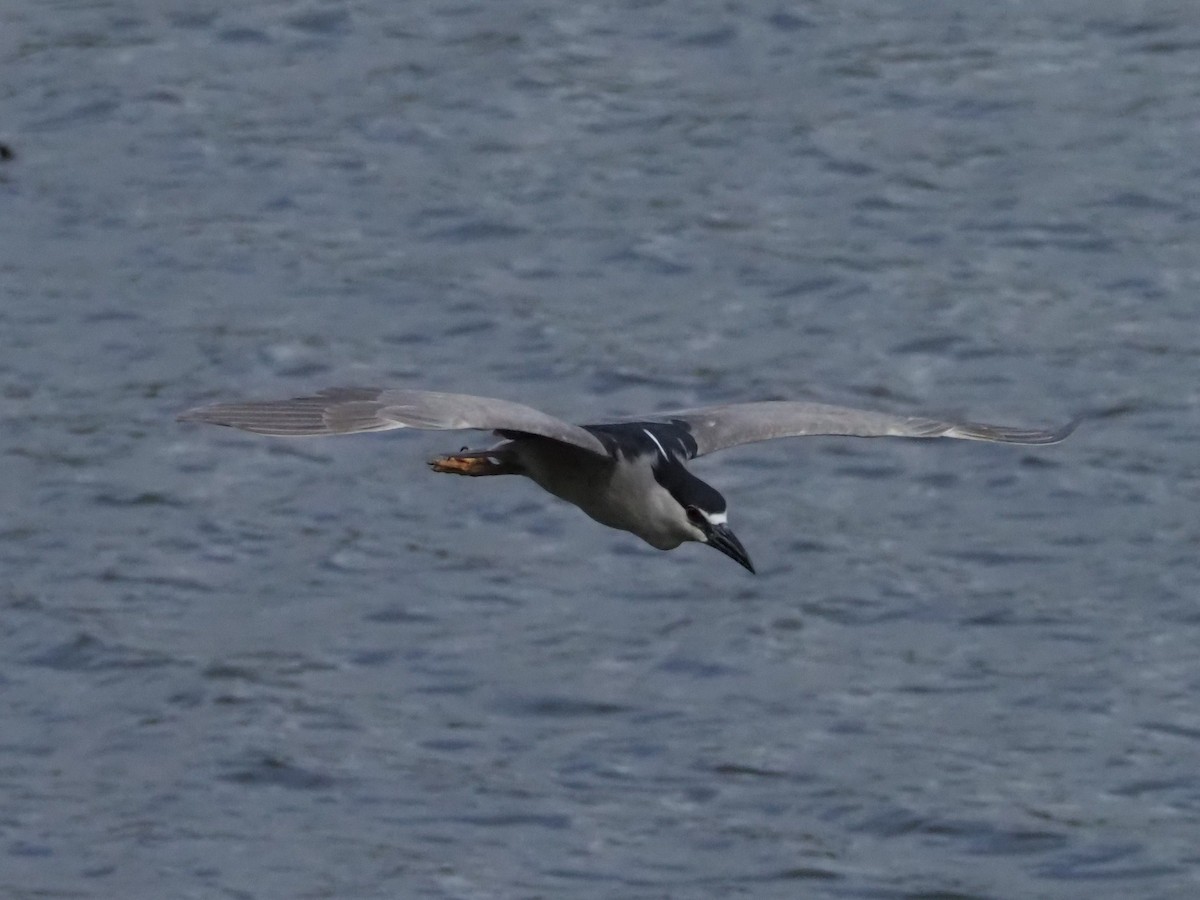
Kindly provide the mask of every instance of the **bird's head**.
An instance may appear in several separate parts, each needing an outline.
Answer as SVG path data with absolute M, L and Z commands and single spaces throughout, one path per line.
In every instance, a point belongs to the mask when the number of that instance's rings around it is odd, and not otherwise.
M 683 519 L 683 528 L 687 539 L 704 543 L 722 552 L 754 574 L 755 570 L 746 550 L 727 524 L 727 505 L 725 499 L 717 490 L 693 475 L 682 466 L 678 466 L 664 485 L 679 506 L 679 512 Z
M 697 533 L 695 539 L 715 548 L 730 557 L 751 572 L 755 574 L 755 569 L 744 547 L 726 523 L 726 513 L 707 511 L 695 505 L 690 505 L 684 508 L 689 524 L 693 526 Z

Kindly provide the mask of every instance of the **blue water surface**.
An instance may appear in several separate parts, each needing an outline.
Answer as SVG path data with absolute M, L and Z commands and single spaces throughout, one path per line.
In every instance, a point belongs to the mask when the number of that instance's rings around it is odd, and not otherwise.
M 1200 895 L 1200 52 L 1200 17 L 1190 4 L 513 2 L 9 3 L 0 18 L 0 288 L 0 895 L 16 898 L 926 898 L 1188 898 Z M 179 410 L 218 398 L 289 396 L 339 384 L 382 384 L 502 395 L 578 421 L 704 403 L 791 397 L 1038 427 L 1085 417 L 1070 441 L 1050 448 L 824 438 L 756 445 L 700 461 L 696 469 L 729 497 L 731 521 L 760 569 L 757 578 L 699 545 L 661 554 L 514 479 L 451 479 L 430 474 L 424 460 L 486 436 L 424 433 L 291 442 L 175 423 Z

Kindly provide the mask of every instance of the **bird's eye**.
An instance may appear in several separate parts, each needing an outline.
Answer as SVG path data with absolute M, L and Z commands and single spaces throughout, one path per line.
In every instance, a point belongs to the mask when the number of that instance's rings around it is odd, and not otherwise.
M 699 508 L 689 505 L 686 509 L 686 514 L 689 521 L 698 526 L 702 526 L 707 523 L 707 518 Z

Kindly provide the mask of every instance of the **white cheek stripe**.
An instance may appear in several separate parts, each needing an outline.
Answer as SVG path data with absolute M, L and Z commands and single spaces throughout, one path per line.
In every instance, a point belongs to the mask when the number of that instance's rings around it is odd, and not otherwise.
M 650 430 L 644 428 L 643 432 L 655 443 L 665 462 L 670 460 L 663 446 Z

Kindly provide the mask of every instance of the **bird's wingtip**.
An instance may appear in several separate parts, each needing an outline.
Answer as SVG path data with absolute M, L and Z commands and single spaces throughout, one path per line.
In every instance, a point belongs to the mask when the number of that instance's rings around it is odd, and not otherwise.
M 207 424 L 223 426 L 232 426 L 236 425 L 224 414 L 225 410 L 218 404 L 190 408 L 178 413 L 175 418 L 175 422 L 193 424 Z
M 209 407 L 199 406 L 190 408 L 178 413 L 175 417 L 175 422 L 194 423 L 200 423 L 209 421 L 205 414 Z
M 1084 419 L 1084 415 L 1078 415 L 1064 425 L 1057 429 L 1048 433 L 1047 439 L 1043 443 L 1050 444 L 1060 443 L 1073 434 Z

